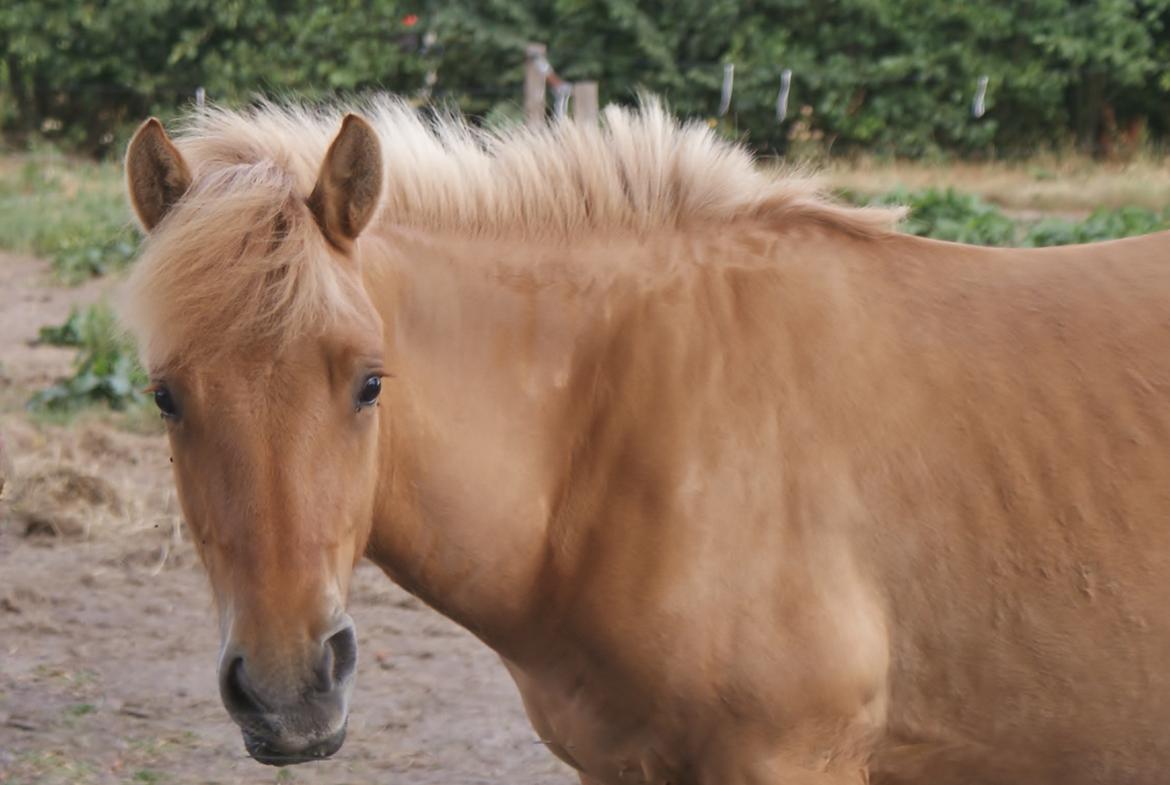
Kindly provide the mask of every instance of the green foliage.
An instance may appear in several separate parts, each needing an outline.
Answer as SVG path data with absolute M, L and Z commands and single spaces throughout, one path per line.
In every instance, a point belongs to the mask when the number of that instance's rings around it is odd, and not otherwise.
M 520 97 L 526 41 L 547 42 L 551 61 L 565 78 L 599 80 L 604 101 L 632 102 L 640 88 L 662 94 L 686 116 L 715 119 L 723 62 L 736 63 L 733 111 L 716 126 L 760 149 L 787 152 L 794 142 L 810 141 L 828 151 L 858 149 L 931 156 L 945 150 L 989 155 L 1074 144 L 1100 151 L 1170 135 L 1170 0 L 1044 0 L 955 3 L 948 0 L 683 0 L 662 4 L 617 0 L 346 0 L 333 3 L 291 0 L 9 0 L 0 9 L 0 124 L 11 132 L 48 134 L 89 151 L 119 150 L 126 127 L 151 112 L 173 114 L 202 85 L 214 100 L 240 103 L 261 92 L 320 96 L 381 88 L 416 96 L 433 68 L 436 94 L 479 116 Z M 793 69 L 789 117 L 778 124 L 773 109 L 782 69 Z M 981 75 L 990 77 L 985 118 L 973 119 L 969 106 Z
M 1098 209 L 1083 221 L 1075 223 L 1051 218 L 1039 221 L 1029 229 L 1023 244 L 1036 247 L 1096 242 L 1109 239 L 1139 235 L 1170 228 L 1170 209 L 1160 212 L 1138 207 L 1124 207 L 1115 210 Z
M 901 228 L 910 234 L 944 240 L 985 245 L 1009 245 L 1013 243 L 1017 228 L 1015 223 L 996 208 L 973 195 L 961 193 L 952 189 L 941 190 L 930 189 L 914 192 L 897 189 L 870 202 L 885 205 L 903 205 L 910 208 L 910 213 Z
M 38 341 L 43 344 L 66 347 L 77 347 L 83 344 L 83 336 L 88 328 L 87 322 L 92 319 L 93 310 L 82 311 L 75 307 L 70 310 L 67 320 L 59 325 L 47 325 L 40 328 Z
M 8 0 L 0 6 L 0 55 L 3 59 L 1 92 L 10 97 L 10 103 L 0 108 L 0 117 L 9 131 L 44 134 L 90 152 L 120 151 L 127 128 L 151 113 L 170 114 L 190 100 L 200 85 L 219 101 L 246 101 L 255 94 L 293 91 L 310 96 L 387 87 L 400 89 L 421 84 L 422 66 L 413 30 L 400 21 L 411 9 L 396 0 L 341 0 L 329 4 L 303 0 L 107 0 L 97 3 L 86 0 Z
M 95 236 L 67 236 L 57 238 L 56 249 L 49 254 L 60 277 L 67 281 L 75 281 L 94 276 L 99 276 L 128 264 L 137 255 L 138 235 L 127 229 L 119 229 Z
M 70 412 L 91 404 L 104 404 L 117 411 L 145 400 L 143 389 L 149 380 L 138 363 L 133 345 L 119 329 L 113 312 L 106 305 L 94 305 L 83 311 L 73 312 L 64 324 L 41 329 L 42 340 L 79 346 L 73 375 L 36 394 L 29 402 L 29 407 L 35 411 Z
M 1166 92 L 1170 87 L 1165 20 L 1170 16 L 1170 0 L 1093 0 L 1070 7 L 1065 0 L 1004 0 L 967 4 L 935 0 L 833 0 L 825 4 L 791 0 L 680 0 L 665 5 L 615 0 L 449 0 L 435 10 L 432 21 L 443 50 L 438 59 L 439 81 L 471 111 L 486 112 L 500 86 L 518 86 L 522 77 L 521 51 L 526 40 L 547 42 L 550 59 L 566 79 L 598 79 L 604 101 L 631 101 L 641 88 L 665 95 L 680 114 L 714 120 L 725 62 L 736 64 L 732 113 L 717 126 L 763 150 L 788 151 L 794 141 L 809 139 L 830 150 L 862 149 L 923 156 L 945 150 L 986 153 L 1063 146 L 1071 141 L 1095 147 L 1102 132 L 1118 135 L 1146 122 L 1159 133 L 1167 132 Z M 788 117 L 782 125 L 775 119 L 775 102 L 783 68 L 794 70 Z M 973 119 L 970 106 L 981 74 L 990 77 L 986 117 Z
M 1170 228 L 1170 208 L 1160 213 L 1145 208 L 1129 206 L 1115 209 L 1100 208 L 1080 222 L 1054 217 L 1030 221 L 1016 221 L 979 197 L 949 189 L 926 189 L 915 191 L 898 189 L 873 197 L 846 192 L 838 194 L 841 198 L 858 204 L 907 206 L 910 212 L 900 228 L 907 233 L 935 239 L 983 245 L 1037 247 L 1096 242 L 1139 235 Z

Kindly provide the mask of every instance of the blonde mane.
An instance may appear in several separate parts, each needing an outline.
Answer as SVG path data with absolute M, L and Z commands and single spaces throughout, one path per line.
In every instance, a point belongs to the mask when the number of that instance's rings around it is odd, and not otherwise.
M 822 196 L 814 180 L 796 173 L 760 169 L 747 151 L 716 136 L 706 125 L 678 123 L 657 101 L 647 100 L 639 109 L 607 108 L 600 128 L 562 122 L 543 129 L 482 130 L 453 115 L 428 120 L 402 100 L 382 96 L 357 106 L 309 107 L 268 103 L 240 111 L 213 107 L 195 111 L 185 120 L 174 140 L 191 170 L 194 186 L 151 236 L 134 274 L 130 322 L 143 339 L 148 357 L 198 349 L 200 331 L 230 332 L 232 341 L 289 333 L 310 325 L 325 325 L 352 301 L 346 277 L 332 264 L 322 264 L 317 230 L 303 204 L 314 185 L 322 159 L 346 111 L 355 111 L 370 120 L 381 139 L 385 174 L 380 212 L 367 231 L 376 234 L 381 226 L 410 226 L 464 235 L 504 235 L 566 241 L 589 232 L 643 232 L 687 224 L 756 218 L 776 220 L 779 226 L 808 221 L 857 236 L 889 233 L 897 213 L 836 205 Z

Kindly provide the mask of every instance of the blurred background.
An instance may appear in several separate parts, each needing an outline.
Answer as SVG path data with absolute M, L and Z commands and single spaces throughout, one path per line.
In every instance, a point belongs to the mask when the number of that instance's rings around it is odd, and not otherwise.
M 343 2 L 214 0 L 8 0 L 0 14 L 0 122 L 8 140 L 46 139 L 94 156 L 120 151 L 127 127 L 149 113 L 174 114 L 202 87 L 215 101 L 242 102 L 259 93 L 317 97 L 378 89 L 453 103 L 477 118 L 509 113 L 518 100 L 527 42 L 542 42 L 563 79 L 597 81 L 603 102 L 630 102 L 639 88 L 665 95 L 681 115 L 714 119 L 719 108 L 725 63 L 735 67 L 733 104 L 720 125 L 762 151 L 785 153 L 812 140 L 827 153 L 932 156 L 947 154 L 987 158 L 1072 150 L 1108 157 L 1133 155 L 1160 144 L 1170 130 L 1170 4 L 1164 0 L 997 0 L 967 4 L 938 0 L 684 0 L 650 3 L 627 0 L 440 0 Z M 789 120 L 777 123 L 775 105 L 783 69 L 792 71 Z M 975 121 L 970 108 L 981 78 L 987 79 L 984 116 Z
M 611 0 L 353 1 L 263 0 L 2 0 L 0 21 L 0 785 L 55 783 L 233 783 L 256 782 L 575 783 L 528 729 L 511 683 L 487 649 L 364 566 L 355 577 L 353 604 L 363 651 L 349 743 L 334 762 L 276 772 L 249 761 L 218 699 L 214 675 L 216 630 L 204 579 L 177 511 L 163 432 L 142 391 L 147 380 L 115 318 L 118 287 L 140 244 L 123 193 L 120 157 L 132 130 L 150 113 L 170 122 L 201 101 L 241 106 L 265 97 L 319 100 L 392 90 L 427 111 L 456 110 L 488 128 L 555 121 L 597 122 L 598 109 L 656 92 L 679 114 L 754 149 L 761 166 L 815 165 L 838 199 L 911 206 L 905 232 L 980 244 L 1038 246 L 1105 240 L 1170 227 L 1170 0 L 822 0 L 680 0 L 658 3 Z

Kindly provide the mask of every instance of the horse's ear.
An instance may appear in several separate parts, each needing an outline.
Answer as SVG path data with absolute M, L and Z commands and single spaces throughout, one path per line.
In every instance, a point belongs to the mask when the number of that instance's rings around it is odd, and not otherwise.
M 145 230 L 149 232 L 158 224 L 185 193 L 191 184 L 190 171 L 178 150 L 168 137 L 160 121 L 152 117 L 140 126 L 129 145 L 126 157 L 126 168 L 128 187 L 131 203 Z
M 347 250 L 372 218 L 379 202 L 382 184 L 382 161 L 380 145 L 377 134 L 368 122 L 355 114 L 349 114 L 343 119 L 340 131 L 327 152 L 316 183 L 307 203 L 326 238 L 340 249 Z

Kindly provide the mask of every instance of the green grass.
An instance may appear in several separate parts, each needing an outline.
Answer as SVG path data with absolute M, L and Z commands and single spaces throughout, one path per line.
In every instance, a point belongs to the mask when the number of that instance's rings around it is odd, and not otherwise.
M 50 150 L 0 159 L 0 248 L 32 254 L 51 260 L 55 272 L 63 282 L 74 283 L 125 266 L 136 254 L 139 239 L 127 206 L 120 169 L 116 164 L 92 162 L 68 158 Z

